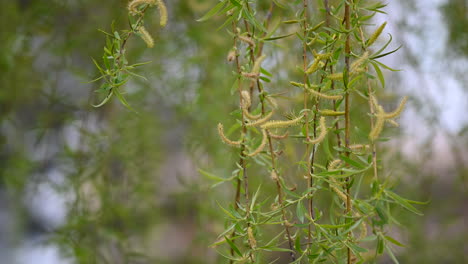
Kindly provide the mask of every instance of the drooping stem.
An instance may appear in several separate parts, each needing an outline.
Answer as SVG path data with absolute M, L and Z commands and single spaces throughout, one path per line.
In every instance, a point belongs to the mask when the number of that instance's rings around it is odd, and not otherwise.
M 248 204 L 249 194 L 248 190 L 246 162 L 246 158 L 245 154 L 246 146 L 245 137 L 243 137 L 240 148 L 240 154 L 239 165 L 242 169 L 242 174 L 244 178 L 244 188 L 245 194 L 246 204 Z M 236 49 L 235 61 L 237 76 L 237 80 L 238 86 L 237 88 L 239 96 L 239 102 L 242 102 L 242 80 L 241 75 L 242 77 L 242 72 L 238 54 Z M 241 190 L 242 180 L 241 182 L 240 175 L 241 171 L 239 171 L 238 176 L 236 182 L 236 189 L 234 205 L 235 210 L 239 209 Z M 241 115 L 242 125 L 242 133 L 244 136 L 247 132 L 247 128 L 243 111 Z M 234 38 L 234 47 L 237 47 L 238 40 L 237 35 Z M 236 231 L 235 228 L 231 235 L 233 242 L 236 235 Z M 235 22 L 233 22 L 232 27 L 235 33 L 236 27 Z M 231 248 L 231 256 L 234 256 L 234 249 Z M 233 263 L 233 260 L 230 260 L 230 263 Z M 246 206 L 248 211 L 249 206 Z
M 292 261 L 296 260 L 294 249 L 293 239 L 291 235 L 290 227 L 289 227 L 284 207 L 284 203 L 282 187 L 280 183 L 280 175 L 277 169 L 276 164 L 276 155 L 274 151 L 272 139 L 269 131 L 267 128 L 267 141 L 271 159 L 272 171 L 276 177 L 275 180 L 278 198 L 278 202 L 281 209 L 282 219 L 284 223 L 285 231 L 288 242 L 289 249 L 291 250 L 290 255 Z M 264 91 L 259 79 L 254 80 L 259 96 L 261 107 L 261 113 L 263 117 L 266 113 L 266 105 L 264 97 Z M 250 62 L 254 66 L 258 58 L 258 57 L 262 56 L 263 46 L 263 42 L 261 42 L 258 45 L 257 55 L 255 55 L 254 47 L 250 47 Z M 271 2 L 265 21 L 266 28 L 268 28 L 269 23 L 271 19 L 274 6 L 273 2 Z M 244 20 L 247 33 L 250 38 L 252 33 L 249 25 L 246 20 Z M 247 1 L 247 9 L 250 10 L 250 7 Z M 263 37 L 268 33 L 264 32 Z M 251 94 L 252 92 L 253 82 L 251 88 Z
M 347 86 L 347 76 L 344 76 L 345 86 L 345 147 L 349 150 L 350 140 L 350 92 Z M 350 74 L 350 56 L 351 52 L 350 41 L 350 34 L 349 32 L 346 34 L 345 49 L 345 74 L 348 75 Z M 350 181 L 349 176 L 346 180 L 346 209 L 345 211 L 348 215 L 351 211 L 351 204 Z M 350 5 L 348 1 L 345 1 L 345 8 L 344 21 L 346 30 L 348 31 L 350 30 Z M 352 263 L 351 251 L 349 247 L 347 249 L 347 263 L 350 264 Z M 345 155 L 348 157 L 350 156 L 350 152 L 346 151 Z M 351 231 L 348 235 L 351 236 Z

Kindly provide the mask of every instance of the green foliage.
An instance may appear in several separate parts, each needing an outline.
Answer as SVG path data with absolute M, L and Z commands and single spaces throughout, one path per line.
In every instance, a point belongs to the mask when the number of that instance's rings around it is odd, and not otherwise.
M 241 112 L 236 113 L 236 124 L 226 131 L 239 131 L 241 140 L 233 141 L 226 135 L 222 124 L 218 125 L 221 139 L 227 144 L 239 149 L 237 167 L 229 178 L 220 178 L 204 171 L 200 173 L 219 182 L 232 181 L 235 191 L 234 200 L 229 210 L 222 207 L 227 219 L 225 230 L 219 235 L 220 242 L 214 244 L 222 256 L 232 262 L 265 263 L 273 258 L 272 252 L 288 252 L 290 263 L 361 263 L 370 261 L 385 252 L 398 264 L 391 245 L 404 246 L 387 234 L 390 224 L 399 222 L 392 216 L 390 208 L 394 203 L 414 213 L 421 214 L 410 201 L 391 191 L 388 181 L 377 175 L 379 170 L 376 149 L 385 121 L 392 122 L 401 113 L 406 98 L 394 112 L 386 113 L 375 98 L 376 78 L 384 88 L 386 82 L 381 68 L 394 70 L 377 60 L 399 50 L 385 51 L 392 38 L 375 53 L 370 50 L 385 28 L 385 22 L 366 38 L 364 32 L 365 22 L 377 12 L 384 13 L 382 3 L 340 2 L 334 7 L 324 0 L 323 7 L 312 11 L 307 1 L 284 4 L 271 3 L 268 9 L 248 1 L 225 1 L 220 2 L 197 21 L 203 22 L 213 17 L 227 15 L 222 27 L 232 26 L 228 31 L 234 41 L 227 59 L 234 64 L 235 76 L 232 92 L 237 90 Z M 288 72 L 291 84 L 300 89 L 284 91 L 280 95 L 290 94 L 288 105 L 300 113 L 284 118 L 273 119 L 274 114 L 281 111 L 276 98 L 281 99 L 272 89 L 279 80 L 275 72 L 262 67 L 265 58 L 273 65 L 275 54 L 290 57 L 303 57 L 302 65 L 298 63 L 295 72 Z M 370 136 L 352 136 L 351 123 L 361 132 L 368 129 L 360 119 L 355 125 L 350 113 L 361 107 L 352 102 L 360 97 L 368 101 L 370 118 Z M 255 178 L 269 175 L 269 184 L 277 187 L 274 197 L 258 195 L 266 184 Z M 277 47 L 293 45 L 293 34 L 303 48 L 285 50 Z M 304 153 L 297 161 L 285 146 Z M 288 70 L 278 62 L 277 72 Z M 324 20 L 311 21 L 311 13 Z M 369 71 L 369 63 L 374 67 L 375 72 Z M 289 189 L 291 185 L 306 187 Z M 258 189 L 253 196 L 250 191 L 254 188 Z M 297 81 L 302 74 L 302 82 Z

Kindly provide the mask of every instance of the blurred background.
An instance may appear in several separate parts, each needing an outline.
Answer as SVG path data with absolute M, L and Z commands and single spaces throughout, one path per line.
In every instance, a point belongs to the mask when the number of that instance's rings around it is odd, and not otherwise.
M 139 73 L 147 77 L 149 81 L 135 80 L 125 86 L 130 104 L 141 112 L 138 117 L 115 101 L 97 109 L 90 106 L 98 101 L 93 91 L 100 85 L 86 83 L 99 74 L 90 58 L 101 58 L 105 37 L 97 29 L 109 30 L 112 20 L 121 30 L 127 26 L 126 1 L 58 0 L 2 0 L 0 13 L 0 264 L 108 263 L 223 263 L 209 246 L 224 226 L 216 201 L 229 201 L 233 195 L 229 183 L 210 189 L 212 183 L 198 173 L 198 168 L 225 176 L 232 170 L 234 154 L 217 138 L 216 123 L 232 119 L 229 114 L 236 106 L 235 100 L 229 99 L 233 80 L 232 67 L 225 58 L 233 43 L 225 30 L 215 31 L 223 22 L 222 18 L 200 23 L 195 21 L 215 4 L 216 0 L 166 0 L 169 11 L 168 28 L 158 28 L 157 13 L 151 15 L 146 25 L 157 42 L 152 50 L 137 38 L 130 43 L 127 57 L 136 62 L 151 60 Z M 401 72 L 385 72 L 387 84 L 381 94 L 385 103 L 395 103 L 404 95 L 410 95 L 410 104 L 401 117 L 401 128 L 387 131 L 393 138 L 380 147 L 386 175 L 399 182 L 398 192 L 413 200 L 430 201 L 419 209 L 425 213 L 423 217 L 397 210 L 402 226 L 396 228 L 397 237 L 409 246 L 396 252 L 402 263 L 468 263 L 468 22 L 468 4 L 466 0 L 388 0 L 387 14 L 378 14 L 373 21 L 376 25 L 389 21 L 385 33 L 391 33 L 394 40 L 389 48 L 404 47 L 382 61 Z M 289 58 L 279 66 L 276 59 L 265 64 L 271 73 L 299 63 L 300 55 L 285 42 L 282 50 Z M 272 79 L 271 89 L 279 90 L 289 81 L 288 76 L 279 75 Z M 380 263 L 391 263 L 384 256 Z M 260 7 L 269 1 L 260 1 Z

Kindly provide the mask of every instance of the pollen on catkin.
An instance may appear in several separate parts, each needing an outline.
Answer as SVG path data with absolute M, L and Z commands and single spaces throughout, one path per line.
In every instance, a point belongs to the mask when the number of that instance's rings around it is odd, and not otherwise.
M 230 62 L 234 61 L 236 57 L 236 51 L 235 49 L 231 49 L 228 54 L 227 57 L 227 61 Z
M 327 53 L 321 53 L 323 54 L 318 53 L 314 50 L 312 51 L 314 58 L 315 58 L 319 60 L 325 60 L 331 58 L 331 57 L 333 54 L 331 52 Z
M 307 74 L 311 74 L 315 72 L 320 68 L 324 66 L 324 63 L 319 59 L 315 59 L 315 60 L 311 65 L 305 72 Z
M 262 116 L 262 114 L 261 113 L 256 115 L 254 115 L 250 113 L 249 112 L 247 108 L 243 108 L 242 110 L 245 117 L 250 120 L 257 120 L 261 118 Z
M 314 95 L 325 99 L 336 100 L 342 99 L 342 96 L 340 95 L 327 95 L 314 90 L 310 88 L 306 85 L 305 87 L 308 92 Z
M 247 156 L 251 157 L 256 155 L 260 153 L 265 147 L 267 143 L 267 134 L 266 129 L 262 129 L 262 140 L 260 144 L 256 150 L 255 150 L 251 153 L 247 154 Z
M 242 100 L 241 105 L 242 108 L 246 108 L 246 109 L 250 107 L 251 105 L 251 99 L 250 94 L 249 92 L 244 90 L 245 91 L 241 91 L 241 96 Z
M 325 117 L 321 116 L 319 122 L 320 134 L 314 139 L 313 140 L 309 140 L 309 143 L 313 144 L 317 144 L 321 142 L 325 137 L 327 133 L 327 130 L 325 121 Z
M 333 73 L 335 74 L 331 74 L 327 75 L 327 78 L 331 80 L 339 80 L 343 79 L 343 73 Z
M 158 9 L 159 10 L 160 18 L 160 25 L 161 27 L 165 27 L 167 24 L 168 19 L 168 15 L 167 8 L 163 0 L 156 0 Z M 153 1 L 154 3 L 154 0 Z
M 223 142 L 227 144 L 232 146 L 239 147 L 242 142 L 242 139 L 235 141 L 233 141 L 227 138 L 224 133 L 224 128 L 222 124 L 220 122 L 217 127 L 218 128 L 218 132 Z
M 250 45 L 251 46 L 255 46 L 255 42 L 252 39 L 252 38 L 240 35 L 238 37 L 239 40 L 244 42 Z
M 287 131 L 286 133 L 282 135 L 278 135 L 270 133 L 270 137 L 274 139 L 280 139 L 278 140 L 283 139 L 284 139 L 288 137 L 289 133 Z
M 345 112 L 341 111 L 337 111 L 326 109 L 322 110 L 319 110 L 319 113 L 323 116 L 340 116 L 345 114 Z
M 363 55 L 353 62 L 350 67 L 350 71 L 354 73 L 355 71 L 356 73 L 360 71 L 359 67 L 366 61 L 369 55 L 370 54 L 366 51 Z
M 402 111 L 403 110 L 408 98 L 406 95 L 402 100 L 399 105 L 395 111 L 389 113 L 385 113 L 384 116 L 385 119 L 392 119 L 400 115 Z
M 258 126 L 263 124 L 267 122 L 272 116 L 274 112 L 272 111 L 264 117 L 253 122 L 247 123 L 246 126 Z
M 267 56 L 263 55 L 256 59 L 256 60 L 252 69 L 252 72 L 251 73 L 258 75 L 260 73 L 261 65 L 264 60 L 266 57 Z
M 134 15 L 139 13 L 140 12 L 138 8 L 143 4 L 153 5 L 156 3 L 155 0 L 134 0 L 129 2 L 127 7 L 130 13 L 130 14 Z
M 275 120 L 266 122 L 266 123 L 261 126 L 262 129 L 281 128 L 284 128 L 297 125 L 302 119 L 303 117 L 303 115 L 300 116 L 294 119 L 285 121 L 281 121 Z
M 154 45 L 154 41 L 152 37 L 149 33 L 144 26 L 140 26 L 142 27 L 139 27 L 138 31 L 140 34 L 140 36 L 142 39 L 146 44 L 148 48 L 152 48 Z
M 377 39 L 380 35 L 385 27 L 387 23 L 388 22 L 384 22 L 383 24 L 378 27 L 376 31 L 373 32 L 373 33 L 366 42 L 366 46 L 368 47 L 372 45 Z
M 266 96 L 265 99 L 270 103 L 271 107 L 275 109 L 278 108 L 278 105 L 276 101 L 273 97 L 269 96 Z
M 377 110 L 376 121 L 373 128 L 370 133 L 369 136 L 369 138 L 373 141 L 378 138 L 383 128 L 384 122 L 385 124 L 385 119 L 383 115 L 385 113 L 383 109 L 380 105 L 378 105 L 376 106 Z
M 339 159 L 336 159 L 331 162 L 330 163 L 328 166 L 328 170 L 333 170 L 337 169 L 341 164 L 343 162 Z
M 253 229 L 249 226 L 247 229 L 248 238 L 249 244 L 252 249 L 255 249 L 257 247 L 257 243 L 255 238 L 253 234 Z

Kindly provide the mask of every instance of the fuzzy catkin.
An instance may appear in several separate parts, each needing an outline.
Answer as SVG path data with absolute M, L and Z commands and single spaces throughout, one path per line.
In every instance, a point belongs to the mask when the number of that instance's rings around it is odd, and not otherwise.
M 223 142 L 227 144 L 232 146 L 239 147 L 242 142 L 242 139 L 235 141 L 233 141 L 227 138 L 224 133 L 224 128 L 222 124 L 220 122 L 217 127 L 218 128 L 218 132 Z
M 139 6 L 144 5 L 142 4 L 153 5 L 156 3 L 155 0 L 132 0 L 134 1 L 130 1 L 127 7 L 130 13 L 130 14 L 134 15 L 139 13 L 140 11 L 138 10 Z
M 389 113 L 385 113 L 384 116 L 385 119 L 392 119 L 400 115 L 402 111 L 403 110 L 408 98 L 406 95 L 402 100 L 399 105 L 395 111 Z
M 336 100 L 342 99 L 342 96 L 340 95 L 327 95 L 314 90 L 310 88 L 307 85 L 305 86 L 307 91 L 308 92 L 314 95 L 325 99 Z
M 168 15 L 167 8 L 163 0 L 156 0 L 158 9 L 159 10 L 160 18 L 160 25 L 161 27 L 165 27 L 167 24 L 168 19 Z
M 140 26 L 138 30 L 141 35 L 140 36 L 142 39 L 146 44 L 148 48 L 152 48 L 154 45 L 154 41 L 152 37 L 149 33 L 144 26 Z
M 303 117 L 303 115 L 300 116 L 294 119 L 286 121 L 276 121 L 278 120 L 269 121 L 261 126 L 262 129 L 280 128 L 284 128 L 297 125 L 302 119 Z
M 369 38 L 366 43 L 367 48 L 368 47 L 372 45 L 378 38 L 381 34 L 387 23 L 388 22 L 384 22 L 383 24 L 378 27 L 376 31 L 374 31 L 372 35 Z
M 267 135 L 266 129 L 262 129 L 262 139 L 261 143 L 256 150 L 249 154 L 246 155 L 250 157 L 251 157 L 256 155 L 260 153 L 265 147 L 267 143 L 268 136 Z
M 264 117 L 253 122 L 247 123 L 246 126 L 257 126 L 261 125 L 265 123 L 272 117 L 273 113 L 273 111 L 272 111 Z
M 319 121 L 320 134 L 314 139 L 309 141 L 309 143 L 313 144 L 317 144 L 321 142 L 325 137 L 327 133 L 327 130 L 325 122 L 325 117 L 322 116 Z

